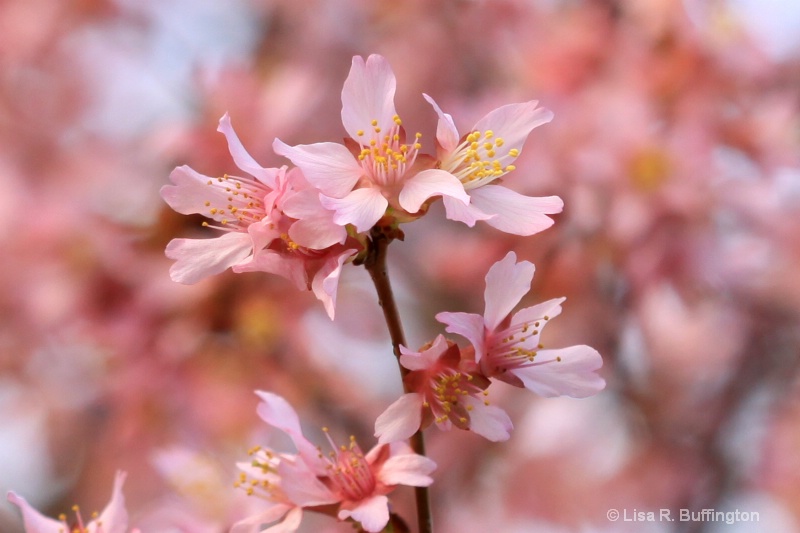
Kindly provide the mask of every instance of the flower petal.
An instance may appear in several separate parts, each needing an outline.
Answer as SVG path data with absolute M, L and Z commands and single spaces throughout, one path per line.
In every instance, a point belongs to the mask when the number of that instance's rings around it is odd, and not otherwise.
M 513 423 L 505 411 L 498 407 L 484 404 L 483 400 L 470 396 L 466 396 L 463 401 L 472 408 L 469 412 L 470 419 L 469 424 L 469 430 L 493 442 L 504 441 L 510 439 L 510 432 L 513 428 Z
M 302 517 L 302 509 L 298 507 L 292 507 L 286 504 L 276 504 L 261 512 L 235 523 L 230 530 L 230 533 L 291 533 L 297 530 L 300 524 Z M 281 522 L 262 531 L 262 525 L 274 522 L 283 517 Z
M 436 138 L 438 143 L 442 150 L 448 153 L 455 150 L 459 143 L 459 135 L 452 116 L 442 111 L 433 98 L 423 93 L 423 97 L 431 104 L 439 118 L 437 125 Z
M 338 497 L 329 488 L 325 486 L 315 472 L 303 461 L 281 460 L 276 471 L 280 478 L 280 486 L 287 498 L 296 505 L 305 507 L 330 504 L 338 501 Z
M 275 189 L 275 183 L 278 169 L 267 169 L 258 164 L 246 150 L 239 139 L 232 127 L 229 115 L 225 113 L 219 122 L 217 130 L 225 135 L 230 153 L 237 167 L 252 175 L 271 188 Z
M 434 196 L 450 197 L 466 205 L 470 203 L 470 198 L 460 181 L 453 175 L 448 172 L 438 169 L 428 169 L 420 172 L 406 180 L 399 195 L 399 202 L 402 208 L 410 213 L 416 213 L 425 201 Z
M 285 215 L 297 219 L 288 230 L 289 237 L 298 245 L 312 249 L 321 250 L 335 244 L 342 244 L 346 240 L 347 234 L 345 227 L 337 224 L 333 220 L 334 212 L 324 208 L 320 202 L 320 195 L 317 190 L 309 189 L 294 194 L 286 200 L 283 207 Z
M 421 423 L 423 399 L 422 395 L 418 393 L 409 393 L 403 395 L 393 403 L 376 419 L 375 428 L 375 435 L 378 439 L 379 444 L 384 444 L 404 440 L 414 434 L 420 427 Z
M 350 137 L 366 145 L 371 135 L 375 135 L 375 127 L 372 123 L 373 119 L 377 122 L 376 126 L 383 132 L 387 132 L 395 125 L 394 120 L 396 113 L 394 103 L 394 98 L 396 87 L 396 78 L 387 60 L 380 55 L 372 54 L 365 60 L 359 56 L 353 57 L 351 69 L 342 89 L 342 122 Z M 359 131 L 366 132 L 368 136 L 359 135 Z
M 425 370 L 436 364 L 439 359 L 447 350 L 449 346 L 444 336 L 440 334 L 436 338 L 427 349 L 420 352 L 414 352 L 401 345 L 400 349 L 401 355 L 399 360 L 402 366 L 410 370 Z
M 383 530 L 389 520 L 388 498 L 384 495 L 376 495 L 353 504 L 347 505 L 343 505 L 337 516 L 341 521 L 351 517 L 358 522 L 365 531 L 372 533 L 377 533 Z
M 496 215 L 485 213 L 473 204 L 470 198 L 470 204 L 465 204 L 459 200 L 445 195 L 443 199 L 447 219 L 461 222 L 472 228 L 478 220 L 487 220 L 496 216 Z
M 351 191 L 364 172 L 356 159 L 344 145 L 329 142 L 306 145 L 290 146 L 277 139 L 273 142 L 273 148 L 276 153 L 289 159 L 302 170 L 305 177 L 308 182 L 326 195 L 339 198 L 343 197 Z
M 102 533 L 126 533 L 128 526 L 128 514 L 125 507 L 125 501 L 122 489 L 126 476 L 126 472 L 118 471 L 115 476 L 114 485 L 111 499 L 97 519 L 92 520 L 87 528 L 90 533 L 94 532 L 93 525 L 98 529 L 100 524 L 102 524 Z
M 289 403 L 282 397 L 273 393 L 262 391 L 255 391 L 262 401 L 257 407 L 257 414 L 268 424 L 287 433 L 297 448 L 301 457 L 309 467 L 313 468 L 316 473 L 325 472 L 325 463 L 318 456 L 317 448 L 303 436 L 298 415 Z
M 503 139 L 503 144 L 494 148 L 497 159 L 501 159 L 506 156 L 511 149 L 515 149 L 520 152 L 527 137 L 534 128 L 549 122 L 553 119 L 553 113 L 547 109 L 538 107 L 538 101 L 529 101 L 529 102 L 505 105 L 490 112 L 474 126 L 473 131 L 483 132 L 490 130 L 494 133 L 494 137 Z
M 509 252 L 503 259 L 495 263 L 490 269 L 486 276 L 486 286 L 484 295 L 485 303 L 485 311 L 484 316 L 486 327 L 489 331 L 494 331 L 503 319 L 505 319 L 525 294 L 529 291 L 535 268 L 533 264 L 527 261 L 516 262 L 516 256 L 514 252 Z
M 583 398 L 596 394 L 605 387 L 605 380 L 595 372 L 602 366 L 602 358 L 596 350 L 588 346 L 578 345 L 560 349 L 548 350 L 540 350 L 536 357 L 535 363 L 529 366 L 515 369 L 510 371 L 520 378 L 526 388 L 542 396 L 551 397 L 564 395 L 577 398 Z
M 22 497 L 11 491 L 7 495 L 8 501 L 17 506 L 22 513 L 24 526 L 26 533 L 60 533 L 64 531 L 65 527 L 64 523 L 45 516 L 40 513 L 35 509 Z
M 172 209 L 181 214 L 201 214 L 219 221 L 230 215 L 211 213 L 205 202 L 215 205 L 224 205 L 227 201 L 228 193 L 221 187 L 208 186 L 210 178 L 197 172 L 188 166 L 184 165 L 176 168 L 170 174 L 170 179 L 174 185 L 164 185 L 160 191 L 161 196 Z
M 377 478 L 386 485 L 428 486 L 432 484 L 433 480 L 430 475 L 436 468 L 436 463 L 432 460 L 424 456 L 413 453 L 403 453 L 394 455 L 387 460 L 377 474 Z
M 209 276 L 218 274 L 233 266 L 237 265 L 243 262 L 252 254 L 253 248 L 252 240 L 248 234 L 239 232 L 229 232 L 219 237 L 207 239 L 174 239 L 166 246 L 166 256 L 176 261 L 170 269 L 170 276 L 173 281 L 186 284 L 193 284 Z
M 488 224 L 503 232 L 523 236 L 529 236 L 542 231 L 550 227 L 554 221 L 546 215 L 562 212 L 563 202 L 558 196 L 542 197 L 531 197 L 525 196 L 499 185 L 486 185 L 470 191 L 471 204 L 485 214 L 496 215 L 486 220 Z
M 478 314 L 458 312 L 440 312 L 435 317 L 436 319 L 447 326 L 446 331 L 452 333 L 460 335 L 468 339 L 475 348 L 475 357 L 476 363 L 480 361 L 484 354 L 486 341 L 485 336 L 485 326 L 484 317 Z
M 336 256 L 330 257 L 316 274 L 313 279 L 311 288 L 315 295 L 323 304 L 329 317 L 333 320 L 335 315 L 335 306 L 339 279 L 344 262 L 355 254 L 356 250 L 349 249 Z
M 324 207 L 336 212 L 333 218 L 334 222 L 341 225 L 353 224 L 359 232 L 364 232 L 370 229 L 384 214 L 389 204 L 387 200 L 377 188 L 367 187 L 354 190 L 343 198 L 333 198 L 326 196 L 321 196 L 320 200 Z

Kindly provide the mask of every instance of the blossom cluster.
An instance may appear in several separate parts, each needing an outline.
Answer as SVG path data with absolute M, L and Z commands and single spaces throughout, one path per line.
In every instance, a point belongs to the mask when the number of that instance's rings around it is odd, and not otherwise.
M 423 153 L 420 132 L 409 138 L 394 105 L 396 78 L 386 59 L 376 54 L 365 59 L 356 55 L 342 91 L 342 122 L 349 137 L 341 144 L 328 142 L 291 146 L 275 138 L 273 150 L 289 159 L 296 167 L 264 168 L 248 154 L 233 129 L 228 114 L 222 117 L 218 130 L 225 135 L 233 161 L 247 176 L 206 177 L 185 165 L 174 170 L 170 177 L 173 185 L 163 186 L 162 196 L 173 209 L 182 214 L 200 214 L 214 221 L 203 224 L 223 233 L 214 239 L 175 239 L 167 246 L 167 256 L 176 261 L 170 271 L 173 280 L 190 284 L 230 268 L 235 272 L 262 271 L 285 277 L 302 289 L 312 290 L 333 319 L 338 283 L 343 264 L 357 259 L 364 250 L 368 232 L 378 223 L 389 228 L 422 217 L 434 200 L 442 198 L 447 218 L 472 226 L 480 220 L 500 230 L 517 235 L 532 235 L 553 225 L 549 215 L 561 212 L 564 203 L 557 197 L 526 197 L 499 184 L 503 177 L 516 169 L 514 162 L 531 130 L 552 120 L 552 113 L 534 101 L 503 106 L 486 115 L 461 137 L 451 116 L 443 112 L 431 97 L 423 95 L 438 115 L 435 156 Z

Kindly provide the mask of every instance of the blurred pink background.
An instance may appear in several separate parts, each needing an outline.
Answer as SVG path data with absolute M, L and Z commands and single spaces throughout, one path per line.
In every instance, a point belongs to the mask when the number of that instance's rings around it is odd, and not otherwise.
M 13 489 L 52 517 L 79 503 L 84 510 L 103 509 L 116 469 L 129 471 L 125 492 L 132 524 L 147 532 L 223 532 L 254 504 L 232 488 L 236 464 L 251 446 L 274 439 L 255 414 L 255 388 L 278 392 L 294 403 L 312 433 L 324 424 L 371 447 L 374 418 L 401 393 L 397 369 L 366 271 L 346 266 L 333 324 L 311 293 L 299 293 L 285 280 L 261 274 L 224 274 L 190 287 L 170 282 L 164 248 L 171 237 L 209 235 L 197 218 L 174 214 L 158 196 L 172 168 L 184 163 L 209 176 L 236 171 L 216 122 L 226 110 L 247 149 L 266 167 L 286 163 L 269 149 L 275 136 L 291 144 L 341 140 L 340 92 L 353 55 L 386 55 L 398 77 L 397 107 L 405 123 L 431 143 L 437 118 L 420 93 L 432 95 L 464 131 L 487 111 L 506 103 L 537 99 L 556 114 L 553 122 L 535 130 L 506 185 L 525 194 L 562 196 L 566 206 L 551 229 L 530 238 L 513 237 L 481 224 L 473 229 L 445 220 L 440 204 L 419 222 L 405 226 L 406 241 L 393 244 L 389 258 L 409 341 L 415 349 L 441 332 L 435 312 L 482 310 L 483 275 L 508 249 L 537 265 L 533 289 L 523 304 L 567 295 L 564 311 L 544 336 L 549 347 L 590 344 L 604 356 L 607 390 L 589 400 L 545 399 L 508 387 L 493 387 L 493 396 L 516 422 L 510 442 L 494 444 L 466 432 L 428 432 L 429 454 L 439 465 L 432 491 L 436 532 L 800 531 L 800 31 L 800 3 L 777 0 L 309 0 L 5 0 L 0 6 L 0 209 L 6 221 L 0 230 L 0 495 Z M 641 522 L 609 521 L 608 509 L 677 512 L 681 509 L 758 512 L 759 523 Z M 22 532 L 20 515 L 2 498 L 0 532 Z M 307 520 L 302 531 L 351 531 L 350 527 L 324 518 Z M 411 491 L 397 491 L 396 510 L 412 522 Z

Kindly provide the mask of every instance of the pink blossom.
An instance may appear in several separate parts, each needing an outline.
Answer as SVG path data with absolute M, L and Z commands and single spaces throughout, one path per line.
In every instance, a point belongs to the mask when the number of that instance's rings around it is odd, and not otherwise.
M 504 381 L 515 386 L 526 388 L 546 397 L 565 395 L 575 397 L 585 397 L 595 394 L 604 388 L 605 382 L 595 371 L 602 366 L 602 360 L 598 352 L 589 346 L 581 345 L 558 349 L 545 349 L 540 341 L 541 332 L 548 321 L 560 314 L 563 298 L 553 299 L 511 314 L 512 310 L 529 290 L 534 273 L 534 265 L 528 261 L 516 262 L 515 252 L 509 252 L 504 258 L 493 265 L 486 276 L 485 309 L 483 316 L 470 313 L 438 313 L 436 319 L 447 325 L 446 331 L 466 337 L 475 348 L 475 358 L 484 375 Z
M 76 514 L 76 522 L 72 524 L 68 523 L 66 515 L 61 515 L 58 520 L 46 517 L 30 506 L 24 498 L 13 492 L 8 492 L 8 500 L 22 511 L 25 533 L 62 533 L 66 532 L 79 533 L 125 533 L 128 529 L 128 518 L 122 488 L 126 476 L 125 472 L 117 472 L 111 499 L 101 514 L 93 516 L 92 520 L 86 523 L 82 517 L 78 507 L 74 505 L 73 510 Z M 131 533 L 139 532 L 135 529 Z
M 289 146 L 278 139 L 273 144 L 275 152 L 286 157 L 303 170 L 310 183 L 320 191 L 323 206 L 336 212 L 334 221 L 340 225 L 353 224 L 360 233 L 369 230 L 389 209 L 408 214 L 416 214 L 427 200 L 438 195 L 451 198 L 451 202 L 465 204 L 469 201 L 460 182 L 451 175 L 440 172 L 417 172 L 417 167 L 421 133 L 417 133 L 412 142 L 406 142 L 406 134 L 394 105 L 396 78 L 389 64 L 383 56 L 372 54 L 365 60 L 359 56 L 353 57 L 351 69 L 342 91 L 342 122 L 352 141 L 345 145 L 327 142 L 308 145 Z
M 462 356 L 458 346 L 439 335 L 430 345 L 415 353 L 402 346 L 400 363 L 410 371 L 404 381 L 408 391 L 381 414 L 376 421 L 375 434 L 381 443 L 401 441 L 408 438 L 418 430 L 434 423 L 442 430 L 449 430 L 453 426 L 472 431 L 492 441 L 508 440 L 513 426 L 507 414 L 501 409 L 490 404 L 487 398 L 489 382 L 480 372 L 474 362 Z
M 312 290 L 317 298 L 322 301 L 329 315 L 333 319 L 339 275 L 344 262 L 355 254 L 360 245 L 348 237 L 345 228 L 333 222 L 334 212 L 325 209 L 299 169 L 262 168 L 245 150 L 235 133 L 226 114 L 220 121 L 218 130 L 226 136 L 231 154 L 238 167 L 248 173 L 250 177 L 223 176 L 216 178 L 205 176 L 186 166 L 175 168 L 170 177 L 174 184 L 162 187 L 161 195 L 171 207 L 181 214 L 202 214 L 216 221 L 219 225 L 203 224 L 222 232 L 221 236 L 209 239 L 173 239 L 166 248 L 166 256 L 177 261 L 169 270 L 173 281 L 191 284 L 230 268 L 235 272 L 261 271 L 276 274 L 295 282 L 298 288 Z
M 303 508 L 331 505 L 339 505 L 335 515 L 341 520 L 352 519 L 368 532 L 381 532 L 389 521 L 388 494 L 393 491 L 396 485 L 429 486 L 433 481 L 430 475 L 437 465 L 429 459 L 413 453 L 404 443 L 380 444 L 365 454 L 352 436 L 348 446 L 338 446 L 323 428 L 333 450 L 327 457 L 303 436 L 298 416 L 286 400 L 273 393 L 256 391 L 262 401 L 258 407 L 258 413 L 267 424 L 283 431 L 291 438 L 297 449 L 298 454 L 286 454 L 258 447 L 251 450 L 252 461 L 238 465 L 242 472 L 238 485 L 251 495 L 260 497 L 268 501 L 268 507 L 261 513 L 234 524 L 233 533 L 245 533 L 259 531 L 262 524 L 280 521 L 265 531 L 290 532 L 299 528 Z
M 527 236 L 543 231 L 554 223 L 548 215 L 562 212 L 563 202 L 558 196 L 542 197 L 527 197 L 496 183 L 502 177 L 516 169 L 513 162 L 521 153 L 524 142 L 533 129 L 552 120 L 553 114 L 549 110 L 539 107 L 537 101 L 506 105 L 496 109 L 477 122 L 467 135 L 460 137 L 451 115 L 444 113 L 430 96 L 423 95 L 439 115 L 436 137 L 440 162 L 435 169 L 423 171 L 422 175 L 435 175 L 441 179 L 446 175 L 455 176 L 470 196 L 470 203 L 458 202 L 447 196 L 443 197 L 447 218 L 463 222 L 471 227 L 479 220 L 484 220 L 490 225 L 502 231 L 518 235 Z

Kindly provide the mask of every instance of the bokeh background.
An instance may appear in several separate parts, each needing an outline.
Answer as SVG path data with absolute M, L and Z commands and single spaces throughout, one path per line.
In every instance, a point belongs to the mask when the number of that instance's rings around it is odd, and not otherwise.
M 420 346 L 442 330 L 432 317 L 440 310 L 482 312 L 483 275 L 509 249 L 538 266 L 532 290 L 522 304 L 567 295 L 563 313 L 544 333 L 548 347 L 591 344 L 604 356 L 607 390 L 590 400 L 546 399 L 499 384 L 491 390 L 516 423 L 510 442 L 494 444 L 466 432 L 427 432 L 430 454 L 440 465 L 432 491 L 438 532 L 800 531 L 800 31 L 800 4 L 790 0 L 6 0 L 0 2 L 0 245 L 0 494 L 12 488 L 52 517 L 79 503 L 84 510 L 101 510 L 109 497 L 115 469 L 129 471 L 125 491 L 132 523 L 146 532 L 222 532 L 257 504 L 233 489 L 235 466 L 249 447 L 276 439 L 256 418 L 254 389 L 277 391 L 296 405 L 312 435 L 325 424 L 342 440 L 352 433 L 368 449 L 375 417 L 400 393 L 398 373 L 366 271 L 349 265 L 343 275 L 336 321 L 331 324 L 318 301 L 274 276 L 228 273 L 189 287 L 170 282 L 164 248 L 171 237 L 209 235 L 197 218 L 173 214 L 157 194 L 175 165 L 186 164 L 209 176 L 236 171 L 215 123 L 226 110 L 246 147 L 265 167 L 285 164 L 269 148 L 276 135 L 289 144 L 341 140 L 340 91 L 353 55 L 386 55 L 398 78 L 397 108 L 408 128 L 422 132 L 431 152 L 436 117 L 420 94 L 431 94 L 465 132 L 482 115 L 501 104 L 536 99 L 555 112 L 555 121 L 534 131 L 506 185 L 524 194 L 560 195 L 567 205 L 553 228 L 531 238 L 515 238 L 481 224 L 473 229 L 445 220 L 440 205 L 406 228 L 406 241 L 392 244 L 390 263 L 411 347 Z M 605 513 L 611 508 L 632 512 L 687 509 L 758 512 L 759 523 L 610 522 Z M 19 514 L 2 498 L 0 532 L 21 532 Z M 307 521 L 304 531 L 352 531 L 324 517 Z M 399 490 L 395 509 L 413 523 L 410 492 Z

